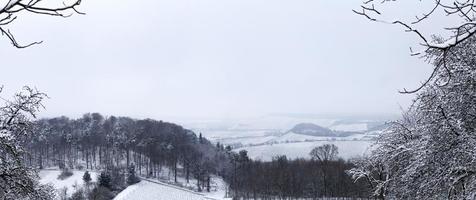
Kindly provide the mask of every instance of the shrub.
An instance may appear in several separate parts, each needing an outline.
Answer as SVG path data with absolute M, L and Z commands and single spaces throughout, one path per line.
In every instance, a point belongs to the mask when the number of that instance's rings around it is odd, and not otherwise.
M 82 191 L 84 190 L 80 188 L 75 192 L 73 193 L 70 199 L 71 200 L 86 200 L 84 191 Z
M 67 195 L 68 197 L 67 193 L 68 189 L 67 187 L 62 187 L 64 188 L 59 189 L 58 194 L 60 195 L 58 196 L 60 200 L 67 200 Z
M 63 180 L 73 175 L 73 172 L 68 168 L 63 168 L 59 176 L 58 175 L 58 179 Z
M 81 170 L 85 169 L 84 168 L 84 166 L 79 164 L 76 166 L 76 169 Z
M 114 196 L 112 192 L 108 188 L 101 186 L 97 186 L 99 187 L 94 188 L 89 195 L 89 199 L 92 200 L 109 200 L 114 198 Z
M 114 167 L 110 169 L 109 168 L 108 173 L 111 179 L 111 181 L 109 189 L 114 190 L 112 191 L 120 190 L 124 189 L 126 186 L 126 182 L 125 177 L 126 179 L 125 173 L 123 168 L 118 167 Z
M 91 181 L 92 180 L 89 172 L 87 171 L 86 171 L 83 176 L 83 180 L 86 184 L 87 186 Z
M 140 180 L 136 175 L 135 170 L 135 166 L 133 165 L 131 165 L 128 170 L 127 183 L 129 185 L 130 185 L 140 182 Z

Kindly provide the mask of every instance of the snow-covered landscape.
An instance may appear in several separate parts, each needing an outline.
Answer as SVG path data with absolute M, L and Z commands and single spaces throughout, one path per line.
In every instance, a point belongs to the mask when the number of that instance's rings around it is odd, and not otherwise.
M 173 0 L 165 1 L 143 0 L 0 0 L 0 190 L 0 200 L 398 200 L 476 200 L 476 1 L 445 0 L 425 1 L 383 0 L 343 1 L 321 0 L 286 1 L 264 0 Z
M 251 158 L 268 161 L 277 156 L 281 155 L 285 155 L 290 158 L 309 158 L 309 152 L 315 147 L 325 144 L 333 144 L 337 146 L 339 150 L 339 157 L 346 159 L 350 159 L 354 157 L 359 157 L 369 152 L 375 138 L 384 131 L 386 123 L 395 118 L 391 116 L 387 116 L 383 118 L 373 119 L 354 117 L 350 118 L 346 117 L 336 118 L 314 117 L 296 117 L 282 115 L 284 116 L 265 116 L 257 119 L 237 120 L 239 122 L 214 121 L 184 122 L 185 127 L 201 133 L 215 142 L 232 146 L 235 152 L 246 150 Z M 300 125 L 310 125 L 309 130 L 302 130 L 299 133 L 293 132 L 293 128 Z M 306 131 L 310 132 L 311 134 L 306 133 Z
M 363 156 L 368 153 L 375 137 L 382 133 L 385 122 L 373 120 L 346 120 L 345 129 L 334 129 L 345 126 L 336 119 L 316 119 L 310 120 L 321 124 L 305 123 L 292 124 L 301 119 L 271 117 L 277 122 L 273 123 L 270 119 L 246 124 L 242 121 L 240 125 L 221 124 L 219 129 L 215 123 L 196 123 L 192 129 L 206 137 L 212 138 L 211 142 L 218 145 L 233 146 L 232 151 L 238 154 L 241 150 L 246 150 L 249 158 L 254 160 L 269 161 L 278 156 L 284 155 L 289 159 L 295 159 L 299 158 L 310 159 L 312 149 L 329 144 L 338 148 L 338 157 L 344 159 L 350 159 Z M 210 183 L 210 192 L 199 192 L 196 184 L 197 180 L 192 177 L 188 182 L 182 173 L 174 182 L 174 171 L 168 166 L 163 166 L 154 179 L 139 175 L 141 181 L 126 187 L 115 195 L 114 200 L 147 200 L 152 199 L 184 200 L 228 199 L 229 185 L 219 176 L 212 176 Z M 72 174 L 64 179 L 59 178 L 63 170 L 56 168 L 42 169 L 39 174 L 41 184 L 48 184 L 54 187 L 58 198 L 63 196 L 72 197 L 75 192 L 86 187 L 83 177 L 85 170 L 71 170 Z M 100 171 L 94 170 L 90 172 L 92 181 L 90 185 L 99 184 L 99 175 Z M 148 174 L 143 167 L 139 174 Z M 179 166 L 179 170 L 184 170 L 183 166 Z M 283 123 L 290 126 L 278 125 Z M 367 129 L 373 125 L 372 130 Z

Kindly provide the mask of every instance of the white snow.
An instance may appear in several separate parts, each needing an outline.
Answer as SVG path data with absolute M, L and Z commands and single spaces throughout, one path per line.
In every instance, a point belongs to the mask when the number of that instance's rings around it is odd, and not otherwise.
M 204 200 L 225 199 L 223 198 L 215 198 L 211 196 L 205 196 L 204 194 L 185 189 L 175 186 L 159 182 L 147 180 L 143 180 L 136 184 L 132 185 L 128 187 L 117 195 L 113 200 Z M 213 194 L 217 196 L 217 194 Z
M 361 156 L 368 151 L 367 150 L 374 141 L 362 141 L 358 140 L 344 141 L 335 140 L 337 141 L 324 141 L 302 142 L 272 144 L 239 148 L 233 150 L 237 152 L 241 150 L 247 150 L 250 158 L 263 160 L 264 161 L 269 161 L 275 156 L 281 155 L 285 155 L 289 158 L 309 158 L 309 152 L 315 147 L 329 143 L 331 144 L 335 144 L 338 148 L 339 153 L 338 156 L 347 159 L 358 156 Z
M 166 183 L 151 179 L 143 180 L 139 183 L 130 186 L 118 194 L 114 199 L 117 200 L 190 200 L 218 200 L 225 199 L 226 191 L 226 184 L 219 176 L 212 176 L 211 183 L 212 187 L 211 192 L 205 192 L 199 193 L 192 190 Z M 51 184 L 56 189 L 59 194 L 63 188 L 67 188 L 67 195 L 70 196 L 76 191 L 75 185 L 81 187 L 85 184 L 82 179 L 85 171 L 74 170 L 73 175 L 63 180 L 59 180 L 58 176 L 62 171 L 58 169 L 47 169 L 39 171 L 40 183 L 45 184 Z M 92 180 L 93 181 L 97 180 L 98 172 L 90 172 Z M 189 187 L 194 186 L 196 180 L 192 179 L 190 181 Z M 183 177 L 179 177 L 179 181 L 185 185 L 185 180 Z
M 334 130 L 339 131 L 366 131 L 368 130 L 368 126 L 367 123 L 354 123 L 350 124 L 340 124 L 331 126 L 328 128 Z
M 251 137 L 243 137 L 235 138 L 237 137 L 229 138 L 223 138 L 215 140 L 214 142 L 219 142 L 226 145 L 231 144 L 241 143 L 243 145 L 249 145 L 267 143 L 265 142 L 271 141 L 276 138 L 278 137 L 276 136 L 255 136 Z
M 290 132 L 270 141 L 279 143 L 288 142 L 302 142 L 307 141 L 324 140 L 330 140 L 334 137 L 324 137 L 314 136 L 299 134 L 292 132 Z
M 73 170 L 73 175 L 63 180 L 58 179 L 59 174 L 60 176 L 61 170 L 57 169 L 46 169 L 39 172 L 40 180 L 39 180 L 41 184 L 50 184 L 56 189 L 59 191 L 66 187 L 68 196 L 71 196 L 74 191 L 76 190 L 74 186 L 76 185 L 80 186 L 84 186 L 83 176 L 85 172 L 86 171 L 83 171 Z M 97 173 L 95 172 L 89 172 L 91 176 L 92 182 L 96 180 L 97 180 Z

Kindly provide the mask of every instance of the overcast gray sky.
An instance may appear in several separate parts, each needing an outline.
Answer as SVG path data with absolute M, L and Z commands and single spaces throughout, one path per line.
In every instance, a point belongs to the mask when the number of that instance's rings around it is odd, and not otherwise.
M 20 42 L 43 40 L 43 44 L 26 49 L 19 50 L 12 47 L 4 37 L 0 38 L 1 82 L 9 92 L 17 90 L 23 85 L 34 86 L 50 95 L 42 116 L 66 115 L 75 117 L 87 112 L 155 118 L 180 117 L 211 118 L 254 116 L 270 113 L 299 113 L 392 114 L 400 112 L 400 106 L 407 107 L 413 96 L 397 94 L 399 89 L 416 87 L 428 74 L 430 67 L 418 58 L 409 56 L 409 47 L 415 45 L 418 40 L 398 27 L 370 22 L 352 13 L 351 9 L 359 7 L 360 0 L 335 1 L 331 0 L 113 0 L 84 0 L 80 10 L 88 14 L 84 16 L 75 15 L 68 19 L 24 15 L 10 27 Z

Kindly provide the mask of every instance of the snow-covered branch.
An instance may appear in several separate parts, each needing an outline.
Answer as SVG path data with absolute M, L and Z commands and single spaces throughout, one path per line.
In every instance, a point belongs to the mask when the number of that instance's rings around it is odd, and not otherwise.
M 44 192 L 42 188 L 36 180 L 36 176 L 35 171 L 24 164 L 24 157 L 25 153 L 23 145 L 28 137 L 29 131 L 31 127 L 31 119 L 36 117 L 36 114 L 42 106 L 41 102 L 47 95 L 29 87 L 24 87 L 22 92 L 15 94 L 12 100 L 7 100 L 3 98 L 4 102 L 0 109 L 0 199 L 51 199 L 48 197 L 43 196 Z M 1 92 L 2 87 L 0 87 Z
M 448 1 L 436 0 L 430 10 L 415 16 L 416 20 L 408 22 L 403 20 L 388 20 L 382 19 L 382 15 L 384 12 L 379 9 L 373 0 L 364 1 L 359 10 L 353 10 L 354 13 L 365 17 L 371 21 L 398 25 L 403 27 L 405 31 L 415 34 L 421 41 L 421 46 L 425 49 L 422 51 L 415 52 L 411 49 L 411 55 L 417 55 L 436 60 L 446 60 L 449 53 L 455 48 L 474 36 L 476 32 L 476 5 L 474 0 L 467 0 L 463 1 L 453 0 Z M 429 34 L 417 27 L 417 25 L 426 20 L 430 20 L 438 11 L 442 11 L 447 16 L 454 16 L 462 21 L 462 23 L 443 28 L 450 33 L 448 37 L 440 37 L 437 35 L 444 35 L 436 33 Z M 414 93 L 419 91 L 426 85 L 435 80 L 435 75 L 441 70 L 451 71 L 445 67 L 441 67 L 440 64 L 436 64 L 432 74 L 418 88 L 411 90 L 404 89 L 401 93 Z M 378 4 L 380 5 L 391 2 L 396 0 L 384 0 Z M 441 63 L 447 63 L 445 61 Z

